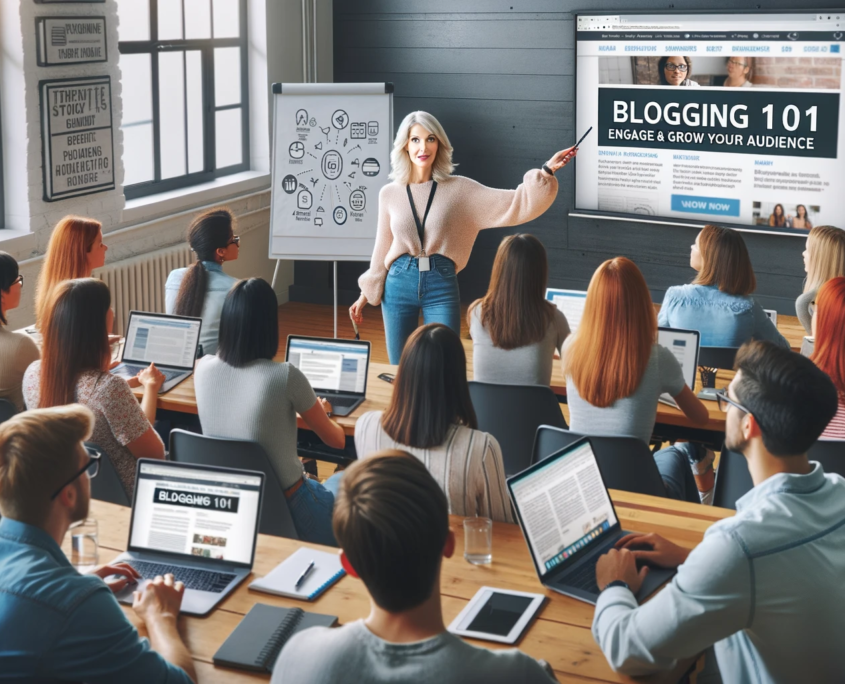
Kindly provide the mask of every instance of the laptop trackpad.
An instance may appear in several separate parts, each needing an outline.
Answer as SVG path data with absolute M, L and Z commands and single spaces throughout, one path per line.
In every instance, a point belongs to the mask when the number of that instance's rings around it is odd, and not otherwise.
M 651 567 L 648 572 L 639 591 L 636 593 L 636 599 L 640 604 L 653 593 L 662 585 L 669 580 L 676 574 L 676 570 L 672 569 L 668 569 Z

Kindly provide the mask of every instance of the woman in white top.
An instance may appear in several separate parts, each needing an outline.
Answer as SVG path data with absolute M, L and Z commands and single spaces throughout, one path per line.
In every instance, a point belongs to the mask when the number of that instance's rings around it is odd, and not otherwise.
M 356 423 L 355 444 L 358 457 L 363 458 L 386 449 L 397 449 L 408 452 L 422 461 L 445 492 L 450 504 L 450 513 L 465 516 L 481 515 L 498 521 L 515 522 L 505 486 L 505 473 L 500 448 L 494 437 L 477 429 L 477 420 L 470 397 L 466 373 L 466 357 L 460 338 L 447 326 L 434 323 L 419 328 L 409 337 L 399 364 L 390 405 L 385 412 L 375 411 L 364 414 Z
M 22 392 L 22 382 L 25 371 L 30 364 L 39 358 L 40 354 L 37 346 L 29 335 L 8 330 L 6 317 L 8 312 L 19 306 L 24 277 L 19 274 L 18 262 L 7 252 L 0 252 L 0 324 L 0 387 L 0 397 L 11 401 L 19 412 L 25 408 Z

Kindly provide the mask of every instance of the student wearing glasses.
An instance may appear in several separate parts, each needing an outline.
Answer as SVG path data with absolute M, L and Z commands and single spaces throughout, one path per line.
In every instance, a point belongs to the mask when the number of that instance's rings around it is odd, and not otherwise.
M 55 408 L 32 410 L 18 415 L 0 425 L 0 638 L 0 681 L 31 682 L 83 681 L 92 684 L 144 684 L 151 682 L 186 684 L 197 681 L 193 660 L 176 627 L 184 586 L 170 575 L 157 578 L 134 596 L 133 610 L 146 630 L 148 639 L 142 639 L 113 596 L 141 577 L 126 563 L 104 566 L 82 576 L 70 563 L 60 547 L 70 525 L 89 516 L 90 480 L 99 470 L 99 454 L 87 452 L 82 443 L 91 436 L 95 418 L 91 411 L 78 403 Z
M 204 354 L 214 354 L 217 350 L 221 312 L 226 295 L 238 279 L 223 272 L 223 263 L 238 259 L 240 237 L 234 234 L 235 218 L 228 208 L 217 208 L 205 212 L 196 217 L 190 225 L 187 238 L 192 251 L 196 254 L 197 260 L 192 266 L 173 270 L 168 276 L 165 287 L 165 299 L 166 313 L 203 318 L 200 340 Z
M 811 359 L 820 368 L 828 374 L 836 387 L 838 395 L 838 411 L 821 436 L 825 438 L 845 440 L 845 277 L 839 276 L 826 281 L 819 289 L 816 299 L 816 306 L 812 321 L 812 332 L 815 340 L 814 349 Z
M 707 650 L 707 662 L 717 665 L 724 684 L 755 682 L 807 682 L 830 684 L 843 682 L 845 655 L 841 638 L 845 631 L 845 592 L 841 591 L 845 568 L 845 478 L 824 473 L 820 464 L 808 460 L 807 453 L 837 410 L 837 392 L 829 377 L 807 358 L 767 342 L 757 341 L 744 345 L 736 356 L 736 375 L 718 403 L 726 413 L 725 446 L 744 455 L 755 487 L 738 500 L 736 515 L 717 522 L 706 530 L 703 541 L 690 552 L 654 534 L 633 534 L 622 539 L 613 550 L 600 558 L 596 568 L 597 585 L 603 589 L 596 604 L 592 632 L 614 671 L 635 676 L 671 669 L 681 660 Z M 650 565 L 679 570 L 670 583 L 641 607 L 634 596 Z
M 10 400 L 19 411 L 24 409 L 22 389 L 23 376 L 28 366 L 39 358 L 40 354 L 37 346 L 29 335 L 10 331 L 7 326 L 7 313 L 19 306 L 24 277 L 19 273 L 17 261 L 8 253 L 0 251 L 0 325 L 0 378 L 0 398 Z
M 731 56 L 726 59 L 726 66 L 727 76 L 722 84 L 723 87 L 754 87 L 751 81 L 753 69 L 753 58 L 745 56 Z
M 807 275 L 802 293 L 796 300 L 796 313 L 806 332 L 811 334 L 812 304 L 821 285 L 830 279 L 839 276 L 845 276 L 845 230 L 832 226 L 816 226 L 810 230 L 803 255 L 804 269 Z
M 699 87 L 699 83 L 691 80 L 692 70 L 692 63 L 691 58 L 684 56 L 663 56 L 658 62 L 658 73 L 660 84 L 666 86 Z

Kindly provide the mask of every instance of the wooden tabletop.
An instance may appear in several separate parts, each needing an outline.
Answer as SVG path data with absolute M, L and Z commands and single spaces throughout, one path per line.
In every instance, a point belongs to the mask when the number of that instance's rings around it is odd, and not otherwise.
M 549 600 L 518 646 L 524 652 L 550 663 L 561 682 L 617 682 L 634 681 L 611 671 L 590 632 L 594 607 L 548 590 L 539 583 L 526 545 L 518 526 L 494 522 L 493 561 L 489 566 L 473 566 L 463 559 L 463 518 L 451 516 L 451 526 L 457 537 L 456 555 L 443 562 L 441 585 L 445 621 L 450 623 L 482 585 L 546 594 Z M 206 618 L 180 617 L 180 628 L 196 664 L 200 682 L 230 682 L 267 681 L 267 677 L 213 666 L 211 657 L 253 605 L 257 602 L 284 607 L 301 607 L 314 612 L 337 615 L 342 625 L 369 614 L 369 600 L 365 587 L 359 580 L 346 576 L 312 604 L 248 590 L 247 585 L 257 576 L 264 576 L 299 547 L 331 549 L 289 539 L 259 535 L 253 574 Z M 733 511 L 612 490 L 611 494 L 619 518 L 625 530 L 656 532 L 685 547 L 692 548 L 700 542 L 706 529 L 714 522 L 733 515 Z M 106 563 L 126 549 L 130 519 L 130 509 L 99 501 L 92 501 L 90 515 L 99 521 L 100 563 Z M 652 681 L 676 681 L 689 662 L 676 670 Z M 130 607 L 123 606 L 127 616 L 145 633 Z M 492 648 L 503 647 L 493 643 L 470 640 L 474 644 Z

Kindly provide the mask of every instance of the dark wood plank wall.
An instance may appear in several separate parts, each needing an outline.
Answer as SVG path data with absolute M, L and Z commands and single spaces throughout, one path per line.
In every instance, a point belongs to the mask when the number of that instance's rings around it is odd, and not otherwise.
M 610 0 L 599 4 L 574 0 L 334 0 L 334 77 L 337 82 L 394 82 L 395 124 L 411 111 L 423 108 L 439 118 L 455 147 L 456 172 L 494 187 L 517 187 L 525 171 L 543 164 L 555 151 L 575 142 L 574 117 L 575 53 L 573 11 L 593 6 L 601 11 L 682 9 L 687 10 L 722 9 L 727 7 L 700 1 Z M 692 228 L 568 217 L 574 203 L 574 169 L 561 171 L 559 196 L 551 209 L 540 218 L 520 228 L 487 230 L 480 233 L 467 268 L 458 276 L 464 302 L 482 295 L 486 289 L 495 252 L 504 234 L 525 230 L 539 236 L 549 252 L 551 286 L 585 289 L 595 268 L 606 259 L 622 254 L 636 261 L 644 273 L 656 301 L 661 301 L 666 287 L 690 281 L 694 273 L 688 266 L 689 247 L 697 232 Z M 794 300 L 803 287 L 802 238 L 745 233 L 758 279 L 757 297 L 763 305 L 794 316 Z M 332 279 L 330 262 L 297 262 L 291 300 L 330 303 Z M 358 295 L 357 278 L 367 265 L 341 262 L 338 269 L 341 302 L 351 302 Z M 799 1 L 758 3 L 739 0 L 728 7 L 733 10 L 788 9 L 801 5 Z M 819 0 L 813 6 L 834 8 L 834 3 Z

